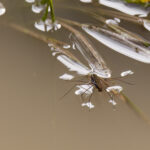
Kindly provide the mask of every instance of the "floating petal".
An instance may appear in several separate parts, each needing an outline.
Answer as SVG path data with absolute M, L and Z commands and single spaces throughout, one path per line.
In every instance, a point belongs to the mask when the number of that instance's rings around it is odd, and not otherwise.
M 118 25 L 119 22 L 120 24 L 120 21 L 115 19 L 108 19 L 104 22 L 106 22 L 106 24 L 113 24 Z
M 109 104 L 110 102 L 113 106 L 117 105 L 116 101 L 112 100 L 109 100 Z
M 62 46 L 64 47 L 62 48 L 67 49 L 71 48 L 71 46 L 67 44 L 67 45 Z
M 66 73 L 62 75 L 58 78 L 65 80 L 71 80 L 75 77 L 73 75 L 67 74 Z
M 43 31 L 43 32 L 47 31 L 47 32 L 53 29 L 56 30 L 60 29 L 61 28 L 61 24 L 59 24 L 56 20 L 53 24 L 52 21 L 49 19 L 47 19 L 44 21 L 41 20 L 37 22 L 36 21 L 34 25 L 36 29 L 37 28 L 39 30 Z
M 94 108 L 95 106 L 90 102 L 86 102 L 88 103 L 82 103 L 81 105 L 82 107 L 86 106 L 90 109 Z
M 78 85 L 77 88 L 79 88 L 79 89 L 75 91 L 75 92 L 76 95 L 80 95 L 84 93 L 88 96 L 92 94 L 93 92 L 93 86 L 89 85 Z
M 33 4 L 32 7 L 32 11 L 35 13 L 40 13 L 44 8 L 44 6 L 39 4 Z
M 56 20 L 53 25 L 55 31 L 56 30 L 57 30 L 61 28 L 61 24 L 59 24 Z
M 38 28 L 36 29 L 46 32 L 44 31 L 48 31 L 52 29 L 53 27 L 53 25 L 50 19 L 46 19 L 46 21 L 45 22 L 41 20 L 37 22 L 35 22 L 34 26 L 36 27 L 34 28 Z
M 52 56 L 55 56 L 61 52 L 52 52 Z M 54 51 L 52 47 L 51 50 L 52 51 Z
M 66 56 L 65 55 L 61 55 L 56 58 L 62 63 L 68 68 L 69 68 L 70 71 L 76 71 L 78 74 L 83 75 L 87 75 L 92 71 L 90 70 L 85 66 L 72 60 Z
M 126 71 L 125 71 L 121 73 L 121 76 L 124 77 L 125 76 L 134 74 L 134 72 L 130 70 Z
M 111 86 L 107 88 L 106 91 L 109 92 L 114 91 L 118 93 L 119 93 L 124 89 L 120 86 Z

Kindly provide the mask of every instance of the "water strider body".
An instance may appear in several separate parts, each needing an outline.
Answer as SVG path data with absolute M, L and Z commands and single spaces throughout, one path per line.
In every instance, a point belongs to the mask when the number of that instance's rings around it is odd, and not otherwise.
M 90 90 L 91 87 L 92 89 L 92 91 L 89 95 L 92 94 L 92 93 L 95 89 L 99 92 L 106 92 L 108 95 L 110 99 L 114 99 L 114 96 L 118 95 L 122 90 L 123 88 L 121 86 L 115 85 L 113 81 L 115 79 L 111 78 L 103 78 L 96 75 L 96 74 L 91 73 L 87 75 L 88 81 L 90 82 L 86 82 L 88 83 L 86 84 L 90 86 L 86 88 L 84 93 L 84 90 L 82 94 L 81 92 L 82 96 L 83 94 L 87 94 L 88 95 L 86 92 L 86 91 Z
M 91 83 L 96 87 L 94 88 L 98 89 L 99 92 L 102 92 L 103 90 L 102 82 L 101 81 L 97 76 L 93 74 L 92 76 L 91 74 Z

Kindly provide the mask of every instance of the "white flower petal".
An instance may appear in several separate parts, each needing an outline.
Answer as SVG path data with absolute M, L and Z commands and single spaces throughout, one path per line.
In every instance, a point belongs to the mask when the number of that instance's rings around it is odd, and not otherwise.
M 71 80 L 75 77 L 69 74 L 66 74 L 66 73 L 62 75 L 58 78 L 65 80 Z
M 121 76 L 124 77 L 125 76 L 134 74 L 134 72 L 130 70 L 126 71 L 125 71 L 121 73 Z
M 108 92 L 115 91 L 119 93 L 124 89 L 120 86 L 111 86 L 107 88 L 106 91 Z
M 82 103 L 81 106 L 84 107 L 85 106 L 89 108 L 90 109 L 91 109 L 95 107 L 91 102 L 86 102 L 88 103 Z

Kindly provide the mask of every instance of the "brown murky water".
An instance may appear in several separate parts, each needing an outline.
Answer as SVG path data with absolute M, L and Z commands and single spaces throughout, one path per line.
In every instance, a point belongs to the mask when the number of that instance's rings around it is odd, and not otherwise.
M 0 144 L 0 149 L 7 150 L 73 150 L 101 150 L 99 149 L 108 150 L 149 150 L 150 146 L 150 125 L 147 124 L 133 113 L 131 109 L 126 106 L 123 102 L 117 101 L 116 111 L 107 101 L 109 99 L 103 94 L 95 93 L 92 100 L 96 107 L 90 111 L 87 108 L 81 107 L 81 100 L 79 96 L 74 95 L 74 91 L 70 92 L 61 102 L 59 99 L 68 89 L 72 87 L 73 83 L 66 82 L 58 79 L 58 77 L 68 70 L 52 56 L 49 47 L 44 43 L 20 32 L 14 30 L 4 25 L 0 25 L 0 92 Z M 137 105 L 150 117 L 150 100 L 149 96 L 150 80 L 150 69 L 149 65 L 133 60 L 111 50 L 105 46 L 97 42 L 91 38 L 94 44 L 107 63 L 109 67 L 112 71 L 114 76 L 125 70 L 132 70 L 136 73 L 126 80 L 136 83 L 131 86 L 123 84 L 122 85 L 127 96 Z M 31 12 L 31 5 L 19 0 L 11 1 L 5 0 L 1 0 L 5 6 L 7 10 L 6 14 L 0 18 L 1 20 L 12 21 L 26 26 L 40 33 L 40 32 L 33 28 L 34 21 L 39 19 L 41 17 Z M 84 23 L 93 21 L 85 14 L 79 15 L 78 11 L 73 11 L 64 7 L 65 5 L 70 6 L 77 6 L 84 5 L 77 1 L 73 1 L 65 0 L 61 1 L 57 0 L 55 3 L 55 11 L 58 16 L 70 18 Z M 64 32 L 59 31 L 54 33 L 49 32 L 47 35 L 63 40 L 64 38 Z M 150 39 L 150 34 L 142 28 L 137 26 L 137 32 L 142 34 L 145 38 Z M 135 30 L 135 26 L 129 25 L 127 28 Z

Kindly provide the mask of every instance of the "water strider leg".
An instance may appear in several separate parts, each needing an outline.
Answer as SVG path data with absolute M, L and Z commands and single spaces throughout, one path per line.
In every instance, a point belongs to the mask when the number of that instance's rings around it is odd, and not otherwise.
M 67 94 L 68 96 L 68 93 L 72 91 L 77 85 L 78 84 L 76 84 L 72 86 L 63 96 L 59 98 L 59 101 L 63 99 Z
M 83 88 L 85 89 L 84 93 L 81 94 L 82 103 L 83 101 L 84 103 L 84 98 L 83 97 L 86 92 L 87 91 L 94 85 L 90 82 L 88 82 L 87 85 L 90 84 L 88 85 L 92 85 L 87 89 Z
M 135 84 L 133 83 L 131 83 L 127 81 L 121 80 L 125 77 L 113 77 L 115 78 L 110 78 L 110 80 L 117 80 L 126 84 L 133 85 Z
M 70 92 L 78 85 L 83 85 L 83 83 L 79 83 L 81 84 L 76 84 L 71 87 L 63 96 L 58 99 L 61 100 Z M 87 84 L 89 84 L 89 81 L 88 83 L 84 83 L 84 85 Z
M 126 84 L 130 85 L 134 85 L 134 83 L 131 83 L 127 81 L 125 81 L 121 79 L 115 79 L 113 80 L 117 80 Z

